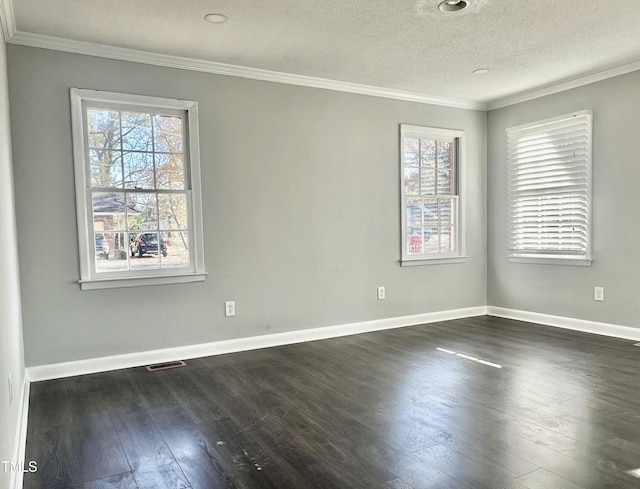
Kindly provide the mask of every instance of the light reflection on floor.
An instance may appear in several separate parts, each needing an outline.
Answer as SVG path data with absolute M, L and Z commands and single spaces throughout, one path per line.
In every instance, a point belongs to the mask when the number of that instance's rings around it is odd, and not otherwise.
M 465 354 L 446 349 L 438 347 L 437 346 L 436 350 L 462 358 L 495 368 L 502 368 L 502 365 L 475 357 Z

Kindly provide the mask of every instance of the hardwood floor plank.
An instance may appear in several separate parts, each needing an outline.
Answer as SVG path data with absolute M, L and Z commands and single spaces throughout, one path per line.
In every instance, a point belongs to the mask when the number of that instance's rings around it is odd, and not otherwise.
M 640 468 L 640 397 L 637 380 L 640 352 L 626 341 L 498 318 L 476 317 L 233 354 L 189 360 L 186 367 L 152 373 L 139 368 L 33 383 L 31 391 L 26 459 L 38 462 L 38 472 L 25 474 L 25 489 L 209 489 L 213 488 L 246 489 L 638 489 L 640 481 L 626 472 Z M 501 364 L 495 368 L 438 348 Z
M 86 482 L 83 489 L 140 489 L 135 480 L 131 472 L 126 472 L 128 473 L 118 474 L 102 479 Z
M 234 477 L 227 470 L 215 448 L 216 444 L 212 439 L 205 437 L 191 419 L 180 409 L 170 410 L 165 409 L 152 411 L 151 416 L 155 425 L 193 489 L 207 489 L 211 487 L 230 488 L 235 488 Z
M 24 474 L 23 489 L 82 489 L 84 485 L 82 470 L 80 461 L 77 434 L 66 425 L 47 426 L 46 418 L 35 419 L 30 416 L 29 423 L 30 427 L 26 446 L 27 460 L 37 461 L 38 471 Z
M 514 489 L 518 488 L 518 483 L 508 476 L 504 476 L 490 469 L 486 466 L 473 460 L 450 448 L 445 445 L 436 445 L 425 450 L 419 452 L 418 457 L 423 461 L 436 468 L 442 472 L 474 489 Z
M 168 447 L 159 433 L 149 415 L 137 415 L 133 416 L 114 416 L 114 424 L 120 439 L 134 477 L 140 487 L 152 487 L 172 489 L 186 489 L 189 484 Z
M 539 469 L 519 478 L 516 480 L 528 489 L 585 489 L 555 474 L 544 469 Z

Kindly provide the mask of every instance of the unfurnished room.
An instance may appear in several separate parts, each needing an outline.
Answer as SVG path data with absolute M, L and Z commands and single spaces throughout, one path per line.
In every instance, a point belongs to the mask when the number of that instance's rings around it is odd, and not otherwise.
M 0 0 L 0 397 L 0 489 L 628 489 L 640 487 L 640 284 L 638 207 L 640 102 L 640 10 L 635 2 L 587 0 L 232 1 Z

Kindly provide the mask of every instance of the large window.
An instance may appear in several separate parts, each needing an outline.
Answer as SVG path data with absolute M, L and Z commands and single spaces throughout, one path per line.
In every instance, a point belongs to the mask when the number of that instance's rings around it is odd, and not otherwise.
M 402 229 L 402 264 L 406 265 L 432 263 L 436 261 L 451 260 L 455 261 L 463 257 L 463 232 L 460 206 L 461 170 L 461 159 L 464 152 L 464 132 L 460 131 L 405 125 L 401 125 L 401 143 Z
M 509 256 L 512 261 L 525 261 L 562 264 L 589 265 L 591 258 L 591 221 L 592 111 L 583 111 L 507 129 L 508 159 L 508 206 Z
M 71 91 L 81 278 L 80 282 L 83 289 L 184 282 L 204 279 L 197 121 L 197 106 L 194 102 L 75 89 Z

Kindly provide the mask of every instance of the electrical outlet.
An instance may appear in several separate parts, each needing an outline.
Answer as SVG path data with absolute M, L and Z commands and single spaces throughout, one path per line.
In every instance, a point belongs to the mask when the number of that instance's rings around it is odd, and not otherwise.
M 386 296 L 385 286 L 379 286 L 377 289 L 377 299 L 380 300 L 385 300 Z
M 594 288 L 594 300 L 597 301 L 604 301 L 604 287 L 601 287 L 597 286 L 595 287 Z
M 13 394 L 12 377 L 10 373 L 8 377 L 9 398 L 9 405 L 11 406 L 13 402 Z
M 226 317 L 230 317 L 235 316 L 236 312 L 235 305 L 235 301 L 226 301 L 225 304 L 225 315 Z

